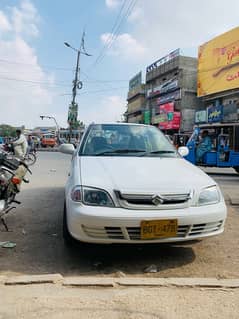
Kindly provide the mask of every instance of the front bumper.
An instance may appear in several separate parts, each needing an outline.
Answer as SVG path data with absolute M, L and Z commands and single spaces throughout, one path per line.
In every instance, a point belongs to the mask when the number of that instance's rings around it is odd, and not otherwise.
M 120 208 L 97 207 L 87 206 L 74 202 L 70 199 L 66 200 L 67 218 L 67 223 L 70 234 L 76 239 L 80 241 L 92 243 L 152 243 L 175 242 L 192 240 L 217 235 L 223 232 L 227 211 L 225 203 L 221 202 L 217 204 L 199 207 L 191 207 L 182 209 L 153 211 L 151 210 L 131 210 Z M 145 240 L 141 240 L 140 233 L 140 225 L 142 220 L 159 220 L 162 219 L 177 219 L 178 223 L 177 237 L 164 238 Z

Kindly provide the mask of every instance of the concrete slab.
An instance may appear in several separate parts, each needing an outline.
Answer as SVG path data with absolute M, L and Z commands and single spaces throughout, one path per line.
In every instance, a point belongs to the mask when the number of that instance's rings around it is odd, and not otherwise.
M 120 278 L 115 280 L 116 283 L 121 286 L 151 286 L 155 287 L 166 286 L 189 287 L 199 287 L 222 288 L 239 288 L 239 279 L 227 279 L 205 278 Z
M 115 282 L 113 278 L 87 277 L 67 277 L 69 278 L 65 278 L 63 282 L 63 286 L 80 287 L 94 286 L 105 287 L 113 287 L 115 286 Z
M 7 285 L 19 285 L 38 284 L 44 284 L 48 283 L 53 284 L 59 282 L 60 282 L 64 279 L 63 278 L 60 274 L 46 274 L 44 275 L 27 275 L 21 276 L 9 277 L 5 280 L 4 284 Z

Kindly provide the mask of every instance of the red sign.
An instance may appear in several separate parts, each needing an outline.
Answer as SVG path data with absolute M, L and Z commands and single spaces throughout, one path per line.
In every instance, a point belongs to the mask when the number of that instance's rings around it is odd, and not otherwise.
M 168 103 L 160 105 L 160 109 L 159 107 L 160 113 L 165 113 L 174 112 L 174 104 L 175 103 L 171 102 L 169 103 Z
M 173 116 L 172 120 L 165 122 L 163 122 L 159 123 L 159 128 L 163 130 L 167 130 L 174 129 L 176 130 L 180 128 L 181 114 L 180 112 L 173 112 Z

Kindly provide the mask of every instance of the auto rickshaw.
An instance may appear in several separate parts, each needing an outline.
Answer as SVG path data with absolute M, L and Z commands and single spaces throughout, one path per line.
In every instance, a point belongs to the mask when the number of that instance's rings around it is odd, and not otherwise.
M 186 145 L 189 150 L 189 154 L 185 158 L 192 163 L 196 165 L 212 167 L 231 167 L 235 169 L 238 174 L 239 172 L 239 123 L 221 123 L 219 124 L 203 124 L 195 127 L 193 132 L 189 140 Z M 197 163 L 196 158 L 196 150 L 200 140 L 200 133 L 205 130 L 207 130 L 212 143 L 212 147 L 211 151 L 205 152 L 200 163 Z

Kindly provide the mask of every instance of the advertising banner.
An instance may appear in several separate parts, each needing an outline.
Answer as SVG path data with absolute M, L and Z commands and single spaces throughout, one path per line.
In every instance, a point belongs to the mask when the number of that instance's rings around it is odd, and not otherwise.
M 74 126 L 77 125 L 78 121 L 77 122 L 78 110 L 78 105 L 76 102 L 75 104 L 71 104 L 69 105 L 68 116 L 68 123 L 70 126 Z
M 180 124 L 181 116 L 180 112 L 174 112 L 174 103 L 170 102 L 172 103 L 167 103 L 159 106 L 160 112 L 160 114 L 155 116 L 153 119 L 153 123 L 156 124 L 160 123 L 159 124 L 159 128 L 163 130 L 178 129 L 180 128 Z
M 178 87 L 178 81 L 176 80 L 171 80 L 164 83 L 163 84 L 153 88 L 147 91 L 147 96 L 154 96 L 164 94 L 168 92 L 176 90 Z
M 157 99 L 157 105 L 165 104 L 166 103 L 172 101 L 181 99 L 181 91 L 180 89 L 174 92 L 169 93 L 162 96 Z
M 144 112 L 144 124 L 150 124 L 150 111 L 148 110 Z
M 142 72 L 140 72 L 134 76 L 129 82 L 129 91 L 133 90 L 134 89 L 142 84 Z
M 223 122 L 233 122 L 238 120 L 237 107 L 237 105 L 235 104 L 228 104 L 223 106 Z
M 161 58 L 150 65 L 146 68 L 146 73 L 151 71 L 160 66 L 161 65 L 162 65 L 168 62 L 174 58 L 180 55 L 180 49 L 177 49 L 175 50 L 162 58 Z
M 160 106 L 160 113 L 165 113 L 174 112 L 174 103 L 170 102 L 172 103 L 168 103 L 161 105 Z
M 239 27 L 234 29 L 215 38 L 199 47 L 198 58 L 198 95 L 199 97 L 223 91 L 239 88 Z
M 159 128 L 163 130 L 171 130 L 169 129 L 178 130 L 180 128 L 181 116 L 180 112 L 173 112 L 173 116 L 172 119 L 165 122 L 163 122 L 159 123 Z
M 223 106 L 221 105 L 217 105 L 219 106 L 211 106 L 207 108 L 208 118 L 208 123 L 219 122 L 221 122 L 223 118 Z
M 157 114 L 159 115 L 155 115 L 152 119 L 152 123 L 154 124 L 163 123 L 161 122 L 166 122 L 168 121 L 167 114 Z
M 205 110 L 201 110 L 203 111 L 197 111 L 195 114 L 195 122 L 196 124 L 205 123 L 207 122 L 207 111 Z

